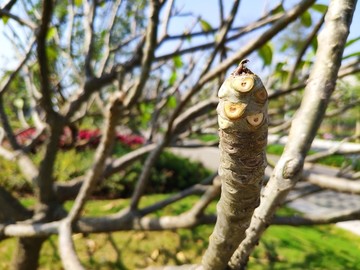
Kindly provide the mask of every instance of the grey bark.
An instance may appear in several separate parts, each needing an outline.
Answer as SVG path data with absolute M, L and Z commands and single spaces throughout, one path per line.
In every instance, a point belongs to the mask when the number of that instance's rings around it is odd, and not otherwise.
M 3 223 L 11 223 L 27 219 L 31 217 L 31 211 L 27 210 L 24 206 L 20 205 L 22 204 L 8 192 L 3 188 L 0 185 L 0 222 Z
M 209 246 L 203 258 L 202 263 L 204 269 L 212 269 L 216 270 L 225 269 L 231 256 L 239 244 L 245 237 L 245 233 L 254 210 L 259 205 L 260 193 L 266 162 L 265 148 L 267 141 L 267 93 L 259 77 L 243 66 L 244 60 L 231 76 L 225 80 L 218 93 L 220 100 L 217 108 L 219 125 L 220 149 L 220 157 L 219 174 L 222 186 L 221 197 L 217 206 L 217 221 L 213 232 L 210 238 Z
M 309 149 L 324 116 L 331 95 L 335 88 L 337 76 L 341 63 L 342 56 L 356 4 L 356 0 L 344 0 L 338 1 L 332 0 L 329 6 L 328 12 L 325 18 L 325 26 L 318 38 L 318 48 L 316 56 L 316 61 L 312 69 L 308 83 L 305 89 L 304 96 L 300 107 L 293 121 L 290 132 L 289 140 L 281 157 L 275 168 L 271 178 L 268 183 L 263 193 L 261 204 L 254 213 L 246 238 L 241 244 L 232 257 L 230 265 L 231 269 L 245 269 L 250 253 L 258 242 L 262 234 L 268 225 L 270 225 L 271 219 L 277 208 L 284 200 L 289 192 L 295 185 L 297 181 L 301 178 L 305 157 Z
M 19 238 L 17 242 L 17 246 L 15 250 L 11 265 L 11 269 L 16 270 L 34 270 L 38 269 L 38 264 L 40 253 L 41 248 L 43 243 L 46 238 L 40 237 L 34 238 Z

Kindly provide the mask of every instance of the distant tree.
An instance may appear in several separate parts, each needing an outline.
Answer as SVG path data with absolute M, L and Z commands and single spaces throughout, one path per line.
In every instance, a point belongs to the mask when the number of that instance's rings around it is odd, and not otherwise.
M 18 240 L 12 263 L 12 269 L 37 269 L 42 245 L 50 235 L 58 234 L 60 256 L 65 269 L 84 269 L 75 251 L 72 238 L 73 232 L 98 233 L 125 230 L 165 230 L 181 228 L 191 228 L 200 224 L 215 223 L 216 216 L 205 213 L 206 208 L 220 193 L 219 177 L 223 185 L 222 193 L 232 171 L 236 167 L 232 181 L 251 181 L 249 168 L 255 169 L 256 183 L 252 181 L 254 196 L 244 201 L 221 195 L 219 210 L 229 199 L 237 210 L 247 212 L 241 228 L 230 242 L 226 239 L 212 241 L 203 261 L 203 266 L 195 265 L 185 267 L 212 269 L 241 269 L 245 267 L 250 253 L 266 227 L 272 222 L 292 223 L 294 219 L 272 219 L 276 209 L 303 174 L 303 166 L 310 146 L 324 117 L 339 117 L 339 113 L 351 112 L 359 104 L 360 94 L 341 95 L 336 88 L 336 80 L 360 72 L 358 52 L 342 57 L 344 47 L 353 45 L 358 39 L 346 41 L 356 2 L 350 0 L 332 1 L 329 6 L 314 4 L 316 0 L 304 0 L 291 7 L 284 7 L 282 1 L 247 25 L 239 26 L 236 19 L 241 8 L 240 0 L 233 0 L 228 10 L 225 1 L 218 1 L 219 23 L 215 26 L 199 14 L 186 14 L 175 0 L 53 1 L 25 1 L 9 0 L 1 6 L 0 11 L 6 42 L 11 44 L 17 59 L 15 68 L 1 67 L 0 102 L 1 138 L 0 157 L 16 163 L 37 201 L 33 210 L 20 205 L 21 194 L 15 196 L 5 188 L 0 189 L 0 218 L 2 239 L 15 236 Z M 255 127 L 261 122 L 256 134 L 259 147 L 251 147 L 253 133 L 240 124 L 234 126 L 246 135 L 244 141 L 237 144 L 237 132 L 227 133 L 220 124 L 221 157 L 226 157 L 220 168 L 230 170 L 224 174 L 216 175 L 184 191 L 143 208 L 138 206 L 149 184 L 151 171 L 162 152 L 168 147 L 177 145 L 192 136 L 204 134 L 209 127 L 217 130 L 218 91 L 227 76 L 244 58 L 250 58 L 253 64 L 264 65 L 264 76 L 256 76 L 243 65 L 229 77 L 250 74 L 255 86 L 247 95 L 252 98 L 245 101 L 242 93 L 233 100 L 230 92 L 220 97 L 219 114 L 226 108 L 235 113 L 246 111 L 239 102 L 248 106 L 245 114 L 226 119 Z M 128 206 L 112 216 L 92 217 L 83 216 L 83 209 L 96 187 L 116 173 L 121 172 L 142 158 L 145 159 Z M 58 181 L 55 164 L 65 133 L 70 134 L 69 147 L 74 146 L 78 130 L 94 126 L 102 129 L 92 163 L 83 175 L 63 182 Z M 291 125 L 287 146 L 264 190 L 264 196 L 253 216 L 254 208 L 258 206 L 264 167 L 264 150 L 268 124 L 270 133 L 287 134 Z M 193 208 L 179 215 L 155 217 L 148 215 L 174 202 L 200 191 L 204 193 Z M 120 157 L 113 156 L 114 143 L 118 136 L 118 131 L 141 136 L 145 143 Z M 346 177 L 338 177 L 326 182 L 326 188 L 340 189 L 345 192 L 360 192 L 356 184 L 350 189 Z M 340 216 L 330 219 L 298 218 L 298 223 L 313 224 L 346 220 L 350 216 Z M 294 40 L 289 27 L 293 22 L 296 29 L 307 26 L 306 36 Z M 30 140 L 21 141 L 17 131 L 32 128 Z M 193 20 L 193 24 L 185 26 L 177 22 L 184 16 Z M 64 209 L 65 200 L 75 200 L 70 212 Z M 347 154 L 338 147 L 321 155 L 325 156 L 334 153 Z M 224 252 L 221 263 L 217 265 L 216 250 Z M 217 224 L 213 235 L 233 227 L 219 228 L 223 224 Z M 231 213 L 222 211 L 224 220 L 231 221 Z M 237 184 L 229 191 L 236 194 L 241 186 Z M 321 176 L 306 177 L 314 182 L 321 180 Z M 247 143 L 252 151 L 239 152 Z M 287 38 L 275 39 L 284 30 Z M 230 83 L 227 87 L 232 91 L 238 89 Z M 289 52 L 297 58 L 284 58 Z M 265 109 L 269 99 L 269 118 Z M 252 219 L 246 236 L 245 230 Z M 236 161 L 245 163 L 238 167 Z M 356 130 L 353 122 L 350 130 Z

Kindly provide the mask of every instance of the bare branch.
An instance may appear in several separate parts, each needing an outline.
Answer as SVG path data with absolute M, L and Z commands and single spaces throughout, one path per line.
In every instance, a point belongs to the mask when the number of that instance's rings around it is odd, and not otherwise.
M 140 158 L 144 155 L 153 150 L 157 146 L 154 144 L 149 144 L 133 151 L 121 157 L 110 162 L 106 167 L 103 176 L 96 181 L 100 181 L 102 178 L 106 178 L 124 169 Z M 58 198 L 61 201 L 63 201 L 74 198 L 78 193 L 82 185 L 84 180 L 84 175 L 75 179 L 65 183 L 56 183 L 54 188 Z
M 22 148 L 21 147 L 17 141 L 13 130 L 11 126 L 8 118 L 4 108 L 3 96 L 0 92 L 0 119 L 2 126 L 4 132 L 11 146 L 14 150 L 18 150 Z
M 176 109 L 171 116 L 169 122 L 169 126 L 168 130 L 171 130 L 173 123 L 175 119 L 183 109 L 184 107 L 195 93 L 201 89 L 206 83 L 213 79 L 220 74 L 225 71 L 232 65 L 236 63 L 245 58 L 246 55 L 260 47 L 277 34 L 286 27 L 289 23 L 293 21 L 309 8 L 316 0 L 305 0 L 283 15 L 267 30 L 262 34 L 261 38 L 257 38 L 251 41 L 240 50 L 231 57 L 230 57 L 211 70 L 206 74 L 200 78 L 198 82 L 189 90 L 181 103 Z
M 4 8 L 2 9 L 0 9 L 0 18 L 7 17 L 12 19 L 19 23 L 21 25 L 26 26 L 34 30 L 38 27 L 37 26 L 34 22 L 27 20 L 26 20 L 15 15 L 11 13 L 7 10 Z
M 311 183 L 320 187 L 346 193 L 355 194 L 360 194 L 360 182 L 343 178 L 336 177 L 314 173 L 313 173 L 306 171 L 304 174 L 305 179 L 310 183 Z
M 360 209 L 355 209 L 353 210 L 345 210 L 325 215 L 309 216 L 293 216 L 289 217 L 285 216 L 275 216 L 272 220 L 272 224 L 277 225 L 288 225 L 295 226 L 314 225 L 318 225 L 335 223 L 339 222 L 352 220 L 356 220 L 360 218 Z
M 49 1 L 44 1 L 42 8 L 42 16 L 41 23 L 36 36 L 37 40 L 37 56 L 40 72 L 40 87 L 42 96 L 40 99 L 40 104 L 46 113 L 46 121 L 48 125 L 50 133 L 43 158 L 39 166 L 39 173 L 36 182 L 37 194 L 41 207 L 38 207 L 39 211 L 49 210 L 56 200 L 53 189 L 53 181 L 54 183 L 53 173 L 54 165 L 58 149 L 58 142 L 63 130 L 65 123 L 60 115 L 54 111 L 52 98 L 52 94 L 50 81 L 49 60 L 47 54 L 47 49 L 46 38 L 51 20 L 53 9 L 53 0 Z
M 172 130 L 168 131 L 167 133 L 158 144 L 156 148 L 152 151 L 146 160 L 141 174 L 137 183 L 131 201 L 130 210 L 136 210 L 142 196 L 148 180 L 150 174 L 150 170 L 153 165 L 158 157 L 174 135 L 181 131 L 182 128 L 192 119 L 197 116 L 202 115 L 212 107 L 214 107 L 217 101 L 211 98 L 210 100 L 202 102 L 190 108 L 177 118 Z
M 173 128 L 172 132 L 173 134 L 177 134 L 181 132 L 186 129 L 186 128 L 189 124 L 191 120 L 193 120 L 197 117 L 203 115 L 213 109 L 215 109 L 218 103 L 218 99 L 216 98 L 210 98 L 210 99 L 200 102 L 189 108 L 184 112 L 176 118 Z
M 92 168 L 88 171 L 79 193 L 76 198 L 73 206 L 68 216 L 70 222 L 74 222 L 79 216 L 81 211 L 83 208 L 86 201 L 93 190 L 95 186 L 96 182 L 103 174 L 104 168 L 105 170 L 106 161 L 112 149 L 112 145 L 113 145 L 116 134 L 116 124 L 122 110 L 122 95 L 115 95 L 110 103 L 108 111 L 108 116 L 107 120 L 105 124 L 105 133 L 102 137 L 100 144 L 96 152 Z
M 215 181 L 215 179 L 217 175 L 217 173 L 212 175 L 200 183 L 188 188 L 168 198 L 158 202 L 152 205 L 147 207 L 140 210 L 138 211 L 144 216 L 150 213 L 154 212 L 167 206 L 188 196 L 199 193 L 203 193 L 209 189 L 210 188 L 204 185 L 206 185 L 211 183 L 211 181 Z
M 300 50 L 297 55 L 297 57 L 294 63 L 287 79 L 286 86 L 287 89 L 291 84 L 294 78 L 297 69 L 300 63 L 303 56 L 308 48 L 311 44 L 312 41 L 316 36 L 322 25 L 323 25 L 326 12 L 324 12 L 324 13 L 317 24 L 315 25 L 313 29 L 305 40 Z
M 87 0 L 83 3 L 84 7 L 84 23 L 83 21 L 85 34 L 84 38 L 84 42 L 85 68 L 85 74 L 87 78 L 93 77 L 92 76 L 93 72 L 91 64 L 92 56 L 93 56 L 94 38 L 93 39 L 94 33 L 94 19 L 96 11 L 96 1 L 94 0 L 90 4 Z
M 116 79 L 117 79 L 119 71 L 113 70 L 109 73 L 107 73 L 98 78 L 91 78 L 86 81 L 85 84 L 79 93 L 75 94 L 64 107 L 63 110 L 66 119 L 68 119 L 74 116 L 74 115 L 83 104 L 89 99 L 92 94 L 102 88 L 102 87 L 111 83 Z
M 161 6 L 158 0 L 150 0 L 150 8 L 149 23 L 147 28 L 146 35 L 145 45 L 143 51 L 143 57 L 141 65 L 141 73 L 134 86 L 130 90 L 125 99 L 124 104 L 128 108 L 134 105 L 141 93 L 149 76 L 149 74 L 151 67 L 151 63 L 152 63 L 157 42 L 157 29 L 158 25 L 160 8 Z
M 239 244 L 246 236 L 245 232 L 250 222 L 254 209 L 260 204 L 260 193 L 266 166 L 266 156 L 265 149 L 267 142 L 268 122 L 267 107 L 267 92 L 260 78 L 248 69 L 244 64 L 249 60 L 243 60 L 231 75 L 225 80 L 218 93 L 219 103 L 217 107 L 220 143 L 219 142 L 220 154 L 219 174 L 221 181 L 221 196 L 217 206 L 217 212 L 218 218 L 210 238 L 208 247 L 202 259 L 203 269 L 225 269 L 229 260 Z
M 24 207 L 21 203 L 2 187 L 0 185 L 0 222 L 3 223 L 11 223 L 23 220 L 25 220 L 31 217 L 31 211 L 30 211 Z
M 348 110 L 353 108 L 357 106 L 359 106 L 360 102 L 360 98 L 358 98 L 351 101 L 347 104 L 337 109 L 335 109 L 326 113 L 325 117 L 329 117 L 340 116 L 338 115 L 342 114 Z
M 291 140 L 286 146 L 283 154 L 278 162 L 270 179 L 262 195 L 263 200 L 260 205 L 255 211 L 246 238 L 241 244 L 232 257 L 230 265 L 232 269 L 245 268 L 250 254 L 253 249 L 272 218 L 278 206 L 285 198 L 288 193 L 295 185 L 297 181 L 301 178 L 304 160 L 324 116 L 326 108 L 336 84 L 336 79 L 341 63 L 341 59 L 355 7 L 355 1 L 351 0 L 344 0 L 342 1 L 331 1 L 325 20 L 325 27 L 321 32 L 318 39 L 319 43 L 316 58 L 317 60 L 311 72 L 310 78 L 305 89 L 304 97 L 291 126 L 290 135 Z M 329 66 L 330 61 L 332 63 L 330 68 Z
M 165 18 L 163 22 L 162 21 L 162 26 L 161 37 L 159 39 L 158 43 L 161 43 L 168 35 L 168 30 L 169 22 L 171 17 L 171 13 L 173 8 L 174 0 L 170 0 L 167 7 L 164 18 Z
M 226 42 L 235 40 L 244 35 L 260 28 L 268 24 L 275 22 L 281 18 L 281 14 L 274 14 L 276 15 L 262 17 L 257 21 L 245 27 L 241 27 L 230 29 L 231 30 L 239 29 L 239 32 L 227 38 L 226 37 Z M 182 49 L 178 49 L 173 52 L 156 57 L 154 61 L 161 61 L 170 59 L 176 55 L 183 55 L 185 54 L 212 48 L 216 45 L 216 41 L 210 42 L 188 48 Z M 171 36 L 166 38 L 165 40 L 179 39 L 183 40 L 187 38 L 200 35 L 204 35 L 203 31 L 190 34 L 185 34 L 177 36 Z M 216 28 L 208 32 L 205 32 L 205 34 L 214 33 L 220 29 Z
M 262 33 L 261 38 L 257 38 L 251 41 L 246 45 L 241 48 L 238 52 L 221 63 L 215 68 L 208 73 L 200 80 L 199 84 L 202 85 L 230 67 L 232 65 L 237 64 L 241 60 L 245 58 L 249 53 L 255 50 L 260 47 L 286 27 L 297 18 L 311 6 L 315 1 L 313 0 L 305 0 L 300 3 L 291 10 L 287 12 L 279 19 L 275 22 L 273 24 L 269 29 Z
M 334 154 L 353 154 L 360 153 L 360 146 L 357 150 L 356 148 L 352 149 L 345 149 L 347 150 L 342 149 L 342 146 L 353 137 L 349 137 L 344 139 L 340 142 L 338 142 L 334 145 L 325 151 L 320 152 L 310 155 L 307 156 L 305 160 L 307 162 L 314 162 L 322 158 L 333 155 Z
M 102 137 L 101 142 L 96 152 L 93 166 L 88 172 L 82 185 L 80 191 L 75 200 L 74 204 L 66 218 L 61 223 L 59 231 L 59 240 L 60 252 L 65 269 L 84 269 L 76 255 L 71 236 L 72 234 L 72 230 L 71 226 L 79 217 L 87 199 L 93 190 L 97 181 L 103 173 L 106 160 L 112 149 L 116 133 L 115 127 L 119 116 L 122 110 L 122 104 L 123 100 L 121 95 L 115 95 L 109 105 L 108 116 L 107 120 L 105 124 L 106 132 Z
M 215 43 L 215 47 L 212 52 L 204 66 L 201 76 L 203 76 L 207 73 L 210 68 L 212 63 L 214 60 L 216 55 L 220 49 L 221 48 L 222 48 L 226 41 L 226 37 L 229 31 L 230 30 L 238 9 L 240 2 L 240 0 L 235 0 L 233 4 L 232 8 L 228 17 L 219 30 L 219 31 L 216 37 Z M 222 6 L 221 4 L 220 2 L 220 6 Z
M 65 269 L 66 270 L 83 270 L 86 269 L 82 266 L 80 261 L 76 255 L 74 245 L 72 240 L 71 221 L 67 219 L 65 219 L 60 223 L 59 228 L 59 246 L 60 256 L 62 260 L 62 263 Z
M 68 4 L 67 8 L 68 20 L 68 27 L 66 31 L 67 32 L 66 43 L 66 51 L 69 53 L 67 54 L 71 54 L 72 50 L 72 37 L 74 22 L 75 15 L 74 12 L 74 8 L 72 2 L 72 1 Z
M 149 155 L 146 160 L 144 164 L 144 166 L 138 179 L 132 197 L 131 196 L 130 210 L 133 211 L 137 210 L 141 197 L 142 197 L 150 175 L 151 169 L 153 165 L 165 147 L 167 143 L 167 140 L 163 139 L 162 140 L 156 147 Z
M 111 9 L 112 11 L 109 16 L 107 30 L 106 28 L 106 33 L 104 37 L 104 46 L 103 44 L 104 52 L 101 62 L 99 64 L 98 71 L 99 69 L 98 74 L 99 76 L 103 74 L 105 70 L 106 65 L 109 59 L 110 53 L 110 40 L 112 31 L 115 24 L 116 16 L 122 2 L 122 0 L 116 0 Z
M 19 72 L 23 67 L 24 66 L 31 55 L 32 51 L 32 49 L 35 43 L 35 39 L 31 39 L 29 43 L 30 44 L 25 54 L 21 60 L 20 61 L 17 67 L 10 75 L 6 80 L 1 83 L 0 90 L 0 95 L 3 95 L 8 88 L 11 83 L 18 74 Z
M 51 88 L 49 80 L 49 66 L 48 68 L 49 63 L 46 48 L 46 36 L 48 32 L 52 14 L 53 8 L 53 1 L 45 1 L 43 5 L 42 12 L 42 19 L 36 36 L 37 42 L 37 55 L 40 71 L 40 78 L 41 90 L 42 96 L 40 100 L 40 104 L 49 115 L 54 113 L 52 104 L 53 104 L 51 97 Z
M 288 88 L 276 90 L 274 92 L 274 90 L 269 93 L 269 99 L 275 99 L 281 96 L 286 95 L 295 91 L 300 90 L 305 88 L 306 84 L 305 82 L 300 82 Z M 355 62 L 350 65 L 348 65 L 340 68 L 337 78 L 343 78 L 350 75 L 360 72 L 360 62 L 358 61 L 353 61 Z

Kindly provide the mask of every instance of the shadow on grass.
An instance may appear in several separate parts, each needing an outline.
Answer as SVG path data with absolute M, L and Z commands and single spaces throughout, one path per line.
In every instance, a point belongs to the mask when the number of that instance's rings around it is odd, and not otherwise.
M 331 226 L 309 227 L 272 226 L 265 234 L 259 245 L 256 249 L 250 261 L 248 270 L 267 269 L 275 270 L 282 269 L 308 269 L 339 270 L 360 269 L 360 249 L 359 242 L 355 240 L 350 242 L 347 233 Z

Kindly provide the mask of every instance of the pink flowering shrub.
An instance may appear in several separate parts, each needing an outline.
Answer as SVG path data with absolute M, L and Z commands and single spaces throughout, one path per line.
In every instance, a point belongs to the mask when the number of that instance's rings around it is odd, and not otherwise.
M 145 139 L 142 137 L 138 135 L 131 135 L 133 134 L 126 135 L 118 134 L 117 137 L 118 142 L 120 142 L 128 146 L 140 145 L 145 143 Z
M 63 133 L 60 138 L 59 145 L 60 148 L 65 149 L 76 147 L 77 149 L 81 149 L 85 147 L 96 148 L 100 142 L 101 136 L 101 131 L 98 129 L 82 129 L 74 133 L 69 127 L 65 127 Z M 130 134 L 117 134 L 116 138 L 117 142 L 121 143 L 126 146 L 131 147 L 144 144 L 145 140 L 142 136 Z M 36 134 L 36 128 L 32 127 L 27 129 L 19 131 L 15 136 L 17 141 L 20 145 L 25 145 L 29 143 L 33 139 Z M 46 139 L 46 135 L 42 135 L 39 139 L 39 144 L 43 143 Z M 75 140 L 72 138 L 75 137 Z

